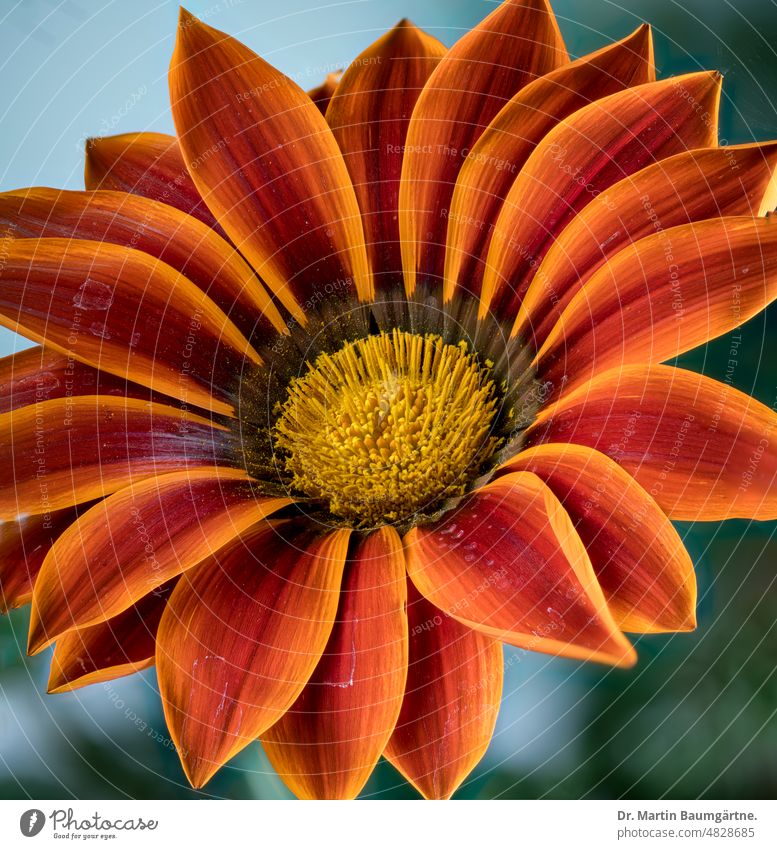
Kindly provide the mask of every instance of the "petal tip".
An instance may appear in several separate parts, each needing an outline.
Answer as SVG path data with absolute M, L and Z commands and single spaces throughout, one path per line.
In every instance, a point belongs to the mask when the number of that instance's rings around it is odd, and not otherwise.
M 72 689 L 64 677 L 57 673 L 56 674 L 52 668 L 47 685 L 46 694 L 51 695 L 60 694 L 68 691 Z
M 28 637 L 27 650 L 28 656 L 33 656 L 38 654 L 51 644 L 54 640 L 48 636 L 41 620 L 33 613 L 31 618 Z
M 419 776 L 411 777 L 402 773 L 406 779 L 426 801 L 449 801 L 467 777 L 467 773 L 450 777 L 440 783 L 441 775 L 433 773 Z
M 221 765 L 217 763 L 213 763 L 200 757 L 196 756 L 189 757 L 187 753 L 178 749 L 179 757 L 183 771 L 192 788 L 197 789 L 203 788 L 213 777 L 219 769 Z
M 179 13 L 178 24 L 180 28 L 190 26 L 193 24 L 199 23 L 199 19 L 185 8 L 184 6 L 179 6 Z
M 646 22 L 643 22 L 631 33 L 623 40 L 627 44 L 633 43 L 636 45 L 645 46 L 652 41 L 652 28 L 650 24 Z
M 638 660 L 638 655 L 634 647 L 624 638 L 626 645 L 622 654 L 615 661 L 615 665 L 620 668 L 626 669 L 630 669 L 634 667 Z
M 184 60 L 189 52 L 196 53 L 205 47 L 201 39 L 209 33 L 214 33 L 213 29 L 181 5 L 179 9 L 179 14 L 175 45 L 171 59 L 171 67 L 183 60 L 179 56 L 179 51 L 185 50 Z

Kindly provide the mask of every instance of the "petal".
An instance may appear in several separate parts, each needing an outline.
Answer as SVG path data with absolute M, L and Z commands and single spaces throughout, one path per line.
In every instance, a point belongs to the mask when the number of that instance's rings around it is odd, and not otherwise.
M 537 475 L 562 503 L 586 549 L 610 610 L 620 630 L 640 633 L 691 630 L 695 627 L 696 581 L 693 565 L 676 530 L 651 496 L 623 469 L 605 455 L 582 446 L 565 444 L 547 444 L 526 449 L 504 465 L 504 472 L 526 471 Z
M 653 235 L 623 249 L 598 270 L 568 304 L 537 356 L 538 379 L 565 393 L 611 368 L 637 364 L 662 362 L 733 329 L 764 309 L 777 295 L 777 225 L 772 219 L 755 219 L 743 216 L 709 220 L 680 226 Z
M 654 81 L 655 75 L 652 58 L 652 38 L 649 26 L 643 24 L 630 36 L 542 76 L 523 88 L 498 113 L 464 159 L 451 202 L 448 223 L 444 300 L 450 300 L 459 286 L 478 295 L 492 229 L 510 187 L 531 153 L 544 136 L 563 119 L 592 102 L 628 87 Z
M 227 469 L 195 469 L 159 476 L 126 487 L 90 509 L 57 540 L 43 564 L 35 586 L 29 641 L 30 651 L 35 653 L 69 630 L 92 625 L 114 617 L 166 581 L 191 568 L 273 512 L 289 504 L 291 499 L 255 497 L 250 480 L 244 472 Z
M 420 30 L 405 19 L 361 54 L 345 72 L 326 114 L 327 120 L 341 149 L 355 188 L 362 213 L 368 251 L 375 274 L 375 285 L 379 292 L 401 288 L 401 256 L 397 215 L 399 187 L 403 155 L 411 113 L 424 85 L 446 50 L 442 43 Z
M 296 319 L 305 324 L 305 303 L 337 286 L 344 296 L 349 290 L 365 301 L 373 296 L 358 205 L 342 155 L 323 116 L 301 88 L 236 40 L 204 24 L 182 9 L 178 36 L 169 74 L 172 110 L 184 159 L 200 192 L 234 243 Z
M 355 798 L 365 784 L 392 734 L 402 702 L 407 674 L 408 647 L 405 564 L 401 541 L 393 528 L 387 526 L 362 539 L 346 564 L 336 622 L 321 660 L 295 704 L 263 735 L 262 744 L 275 770 L 298 797 L 328 799 Z
M 15 410 L 0 416 L 0 466 L 8 471 L 0 489 L 0 519 L 11 519 L 22 514 L 43 514 L 102 496 L 139 479 L 174 469 L 230 462 L 231 450 L 228 433 L 205 419 L 168 406 L 112 396 L 66 396 Z
M 434 606 L 408 584 L 408 622 L 410 630 L 410 647 L 407 685 L 397 726 L 384 752 L 385 756 L 426 799 L 448 799 L 482 758 L 492 737 L 501 699 L 503 672 L 502 646 L 499 642 L 466 627 Z
M 190 403 L 228 415 L 233 411 L 232 389 L 240 372 L 261 360 L 238 329 L 204 292 L 169 266 L 140 251 L 100 242 L 54 238 L 12 240 L 6 248 L 5 262 L 0 266 L 0 324 L 90 365 Z
M 176 581 L 172 581 L 146 595 L 134 605 L 111 619 L 89 627 L 69 632 L 58 640 L 52 657 L 48 688 L 49 693 L 64 692 L 131 674 L 154 665 L 157 627 Z
M 341 72 L 333 72 L 328 74 L 323 83 L 307 92 L 309 96 L 321 113 L 325 115 L 330 102 L 335 93 L 341 77 Z
M 528 434 L 534 442 L 570 442 L 588 446 L 606 454 L 627 470 L 674 521 L 716 521 L 731 518 L 777 519 L 777 453 L 770 447 L 777 424 L 776 412 L 730 386 L 695 373 L 667 366 L 653 366 L 615 368 L 563 398 L 560 403 L 544 412 Z
M 0 227 L 11 227 L 16 237 L 61 237 L 107 242 L 142 251 L 162 261 L 185 276 L 204 292 L 248 335 L 257 329 L 266 334 L 273 328 L 283 332 L 284 322 L 260 281 L 232 246 L 202 222 L 166 204 L 119 192 L 72 192 L 43 188 L 33 188 L 0 194 Z
M 523 648 L 580 659 L 629 666 L 635 662 L 635 652 L 619 630 L 609 610 L 585 548 L 558 499 L 538 477 L 526 472 L 515 472 L 491 482 L 465 500 L 457 510 L 433 525 L 415 528 L 406 537 L 407 574 L 422 593 L 438 607 L 465 624 L 484 633 Z
M 499 316 L 513 319 L 533 273 L 558 234 L 593 197 L 607 192 L 614 183 L 656 161 L 693 148 L 715 146 L 717 139 L 717 113 L 722 79 L 718 73 L 700 72 L 634 87 L 599 100 L 573 114 L 548 133 L 529 158 L 510 189 L 495 226 L 487 258 L 481 302 L 481 316 L 490 309 Z
M 73 507 L 36 515 L 25 516 L 16 520 L 0 523 L 0 613 L 6 613 L 11 609 L 22 606 L 31 600 L 34 584 L 43 561 L 54 542 L 66 528 L 76 520 L 80 510 Z
M 94 190 L 100 189 L 125 192 L 163 202 L 193 216 L 210 227 L 222 232 L 213 215 L 205 204 L 191 177 L 181 154 L 176 137 L 157 133 L 132 133 L 86 140 L 85 187 Z
M 53 399 L 78 395 L 113 395 L 148 399 L 152 397 L 148 389 L 69 358 L 66 354 L 39 346 L 35 346 L 0 359 L 0 413 Z
M 326 646 L 336 616 L 340 585 L 350 532 L 342 528 L 323 537 L 287 524 L 261 529 L 221 555 L 206 562 L 180 580 L 164 613 L 157 638 L 157 670 L 167 723 L 190 782 L 197 788 L 205 784 L 221 765 L 273 725 L 294 702 L 312 674 Z
M 553 13 L 547 0 L 505 0 L 476 27 L 463 36 L 449 51 L 431 76 L 415 107 L 408 132 L 399 201 L 399 219 L 407 294 L 411 295 L 416 287 L 416 275 L 435 284 L 440 282 L 443 271 L 447 220 L 443 213 L 449 206 L 458 172 L 479 136 L 509 99 L 536 77 L 545 75 L 569 60 Z
M 619 182 L 604 195 L 593 199 L 566 227 L 548 251 L 521 304 L 512 334 L 534 340 L 535 348 L 541 347 L 562 311 L 597 268 L 623 248 L 646 236 L 678 225 L 711 218 L 735 215 L 762 215 L 777 205 L 777 182 L 774 175 L 777 162 L 777 142 L 688 151 L 654 164 Z

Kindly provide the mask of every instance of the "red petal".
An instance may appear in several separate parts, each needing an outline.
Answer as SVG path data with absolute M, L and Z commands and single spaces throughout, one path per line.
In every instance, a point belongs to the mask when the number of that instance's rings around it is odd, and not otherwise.
M 777 204 L 777 183 L 774 178 L 777 161 L 777 143 L 770 143 L 688 151 L 648 167 L 619 182 L 602 197 L 594 198 L 566 227 L 549 250 L 520 307 L 513 332 L 534 341 L 535 348 L 541 347 L 559 316 L 572 298 L 602 264 L 622 249 L 646 236 L 678 225 L 711 218 L 743 214 L 762 215 Z
M 166 204 L 119 192 L 71 192 L 42 188 L 35 188 L 0 194 L 0 225 L 12 228 L 16 237 L 62 237 L 112 243 L 141 251 L 161 260 L 189 279 L 204 292 L 248 335 L 258 328 L 265 335 L 274 328 L 282 332 L 285 324 L 261 282 L 232 246 L 206 225 Z
M 242 334 L 208 296 L 169 266 L 142 252 L 101 242 L 54 239 L 13 239 L 6 248 L 4 263 L 0 267 L 0 324 L 90 365 L 201 407 L 225 414 L 233 412 L 233 389 L 238 375 L 261 360 Z
M 66 396 L 15 410 L 0 416 L 0 466 L 8 471 L 0 490 L 0 518 L 11 519 L 26 513 L 41 514 L 99 497 L 127 485 L 131 481 L 174 469 L 222 463 L 230 464 L 232 450 L 227 432 L 214 426 L 206 419 L 163 405 L 112 396 Z
M 401 273 L 402 269 L 397 212 L 403 153 L 411 114 L 423 86 L 445 52 L 445 47 L 439 41 L 420 30 L 405 19 L 361 54 L 345 72 L 326 114 L 327 120 L 342 151 L 356 191 L 362 213 L 368 251 L 375 274 L 375 284 L 377 291 L 402 290 Z
M 483 131 L 508 100 L 536 77 L 545 74 L 566 62 L 568 58 L 553 12 L 546 0 L 505 0 L 476 27 L 463 36 L 449 51 L 430 78 L 415 107 L 408 132 L 399 202 L 403 262 L 408 295 L 416 289 L 416 274 L 423 272 L 422 280 L 438 284 L 443 274 L 445 238 L 447 220 L 443 213 L 449 206 L 456 179 L 465 157 Z
M 157 641 L 158 676 L 168 726 L 189 780 L 195 788 L 204 785 L 222 764 L 273 725 L 294 702 L 312 674 L 326 646 L 336 616 L 340 585 L 350 531 L 340 529 L 322 537 L 286 524 L 260 530 L 222 554 L 206 562 L 180 580 L 162 618 Z
M 717 113 L 721 84 L 720 74 L 703 72 L 637 86 L 595 102 L 564 120 L 541 141 L 516 179 L 505 200 L 491 240 L 483 282 L 481 315 L 492 309 L 499 317 L 513 317 L 539 262 L 568 223 L 593 197 L 607 192 L 614 183 L 656 161 L 693 148 L 713 146 L 717 139 Z
M 171 104 L 183 155 L 198 188 L 234 243 L 297 320 L 305 323 L 305 312 L 331 291 L 336 294 L 356 293 L 363 300 L 371 297 L 372 289 L 358 205 L 344 161 L 325 119 L 307 95 L 297 85 L 236 40 L 198 21 L 182 9 L 177 42 L 170 69 Z
M 78 518 L 79 510 L 88 509 L 85 505 L 79 509 L 71 508 L 0 523 L 0 613 L 5 613 L 9 610 L 26 604 L 31 600 L 34 584 L 44 559 L 53 544 L 63 531 Z
M 631 86 L 655 80 L 652 56 L 652 40 L 650 28 L 643 24 L 630 36 L 542 76 L 520 90 L 492 121 L 464 160 L 456 185 L 449 212 L 445 272 L 445 301 L 450 300 L 458 286 L 479 295 L 482 274 L 492 231 L 504 199 L 520 170 L 535 147 L 548 132 L 562 120 L 591 102 Z
M 68 633 L 58 640 L 52 657 L 48 689 L 50 693 L 68 691 L 92 684 L 113 679 L 139 671 L 153 665 L 155 657 L 157 628 L 175 581 L 149 593 L 131 607 L 107 621 Z
M 635 663 L 635 653 L 614 622 L 585 549 L 566 512 L 548 487 L 536 476 L 524 471 L 498 478 L 466 499 L 456 511 L 434 524 L 413 529 L 405 538 L 409 577 L 431 602 L 464 624 L 519 647 L 582 659 L 627 666 Z
M 120 614 L 150 591 L 197 564 L 273 512 L 289 504 L 291 499 L 256 499 L 246 473 L 227 469 L 193 469 L 149 479 L 122 489 L 88 511 L 56 541 L 42 567 L 35 586 L 29 641 L 30 650 L 35 653 L 67 631 L 99 623 Z
M 650 236 L 624 249 L 603 265 L 569 303 L 537 356 L 538 378 L 565 393 L 611 368 L 664 361 L 735 328 L 760 311 L 777 296 L 777 225 L 773 220 L 733 217 L 687 224 Z
M 407 587 L 402 543 L 393 528 L 387 526 L 363 539 L 346 565 L 336 622 L 323 656 L 297 701 L 263 736 L 263 746 L 275 770 L 299 798 L 355 798 L 365 784 L 392 734 L 402 702 L 407 674 Z
M 121 191 L 163 202 L 193 216 L 207 225 L 223 233 L 195 186 L 181 155 L 176 137 L 157 133 L 132 133 L 86 140 L 85 188 Z
M 612 457 L 636 479 L 673 520 L 690 521 L 736 518 L 777 519 L 777 455 L 770 446 L 777 424 L 777 414 L 771 409 L 727 385 L 687 371 L 666 366 L 631 366 L 604 373 L 542 414 L 529 433 L 533 441 L 571 442 L 589 446 Z
M 448 799 L 477 764 L 485 752 L 492 736 L 500 704 L 503 674 L 502 648 L 500 643 L 466 627 L 444 613 L 424 598 L 410 583 L 408 589 L 408 615 L 410 634 L 410 648 L 407 686 L 397 726 L 383 754 L 427 799 Z
M 526 449 L 504 465 L 506 472 L 529 471 L 540 477 L 562 503 L 585 547 L 609 607 L 620 629 L 635 632 L 685 631 L 695 628 L 696 581 L 692 563 L 676 530 L 656 503 L 628 473 L 603 454 L 582 446 L 563 444 L 549 444 Z
M 0 413 L 5 413 L 15 409 L 53 399 L 81 395 L 113 395 L 149 399 L 153 397 L 149 390 L 126 380 L 98 370 L 70 358 L 65 354 L 38 346 L 35 346 L 0 359 Z

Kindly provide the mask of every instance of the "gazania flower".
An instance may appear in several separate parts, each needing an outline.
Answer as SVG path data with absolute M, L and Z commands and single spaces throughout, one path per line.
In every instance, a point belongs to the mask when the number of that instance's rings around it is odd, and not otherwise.
M 243 45 L 183 12 L 169 79 L 177 139 L 142 132 L 88 143 L 85 193 L 30 189 L 1 195 L 0 320 L 40 345 L 2 361 L 2 589 L 6 607 L 32 599 L 30 651 L 54 644 L 50 690 L 66 690 L 155 665 L 167 722 L 190 782 L 199 788 L 238 751 L 259 738 L 280 775 L 299 797 L 355 797 L 382 754 L 427 797 L 449 797 L 480 759 L 492 735 L 502 684 L 502 642 L 555 655 L 630 667 L 637 658 L 626 633 L 685 631 L 695 627 L 694 569 L 670 520 L 777 517 L 775 413 L 732 387 L 662 363 L 739 325 L 771 302 L 777 287 L 777 228 L 764 214 L 774 205 L 777 143 L 717 147 L 719 74 L 702 72 L 656 82 L 649 28 L 572 62 L 545 0 L 507 0 L 449 50 L 404 20 L 312 98 Z

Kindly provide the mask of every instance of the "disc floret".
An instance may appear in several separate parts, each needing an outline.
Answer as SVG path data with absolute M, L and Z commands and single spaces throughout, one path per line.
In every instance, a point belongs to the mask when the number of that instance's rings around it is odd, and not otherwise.
M 282 454 L 286 472 L 292 476 L 291 488 L 327 502 L 331 513 L 361 527 L 399 521 L 419 512 L 432 512 L 441 500 L 462 494 L 500 442 L 492 433 L 497 397 L 487 367 L 482 366 L 464 341 L 454 346 L 433 335 L 423 336 L 396 330 L 351 342 L 333 354 L 321 354 L 304 375 L 292 380 L 273 431 L 275 448 Z

